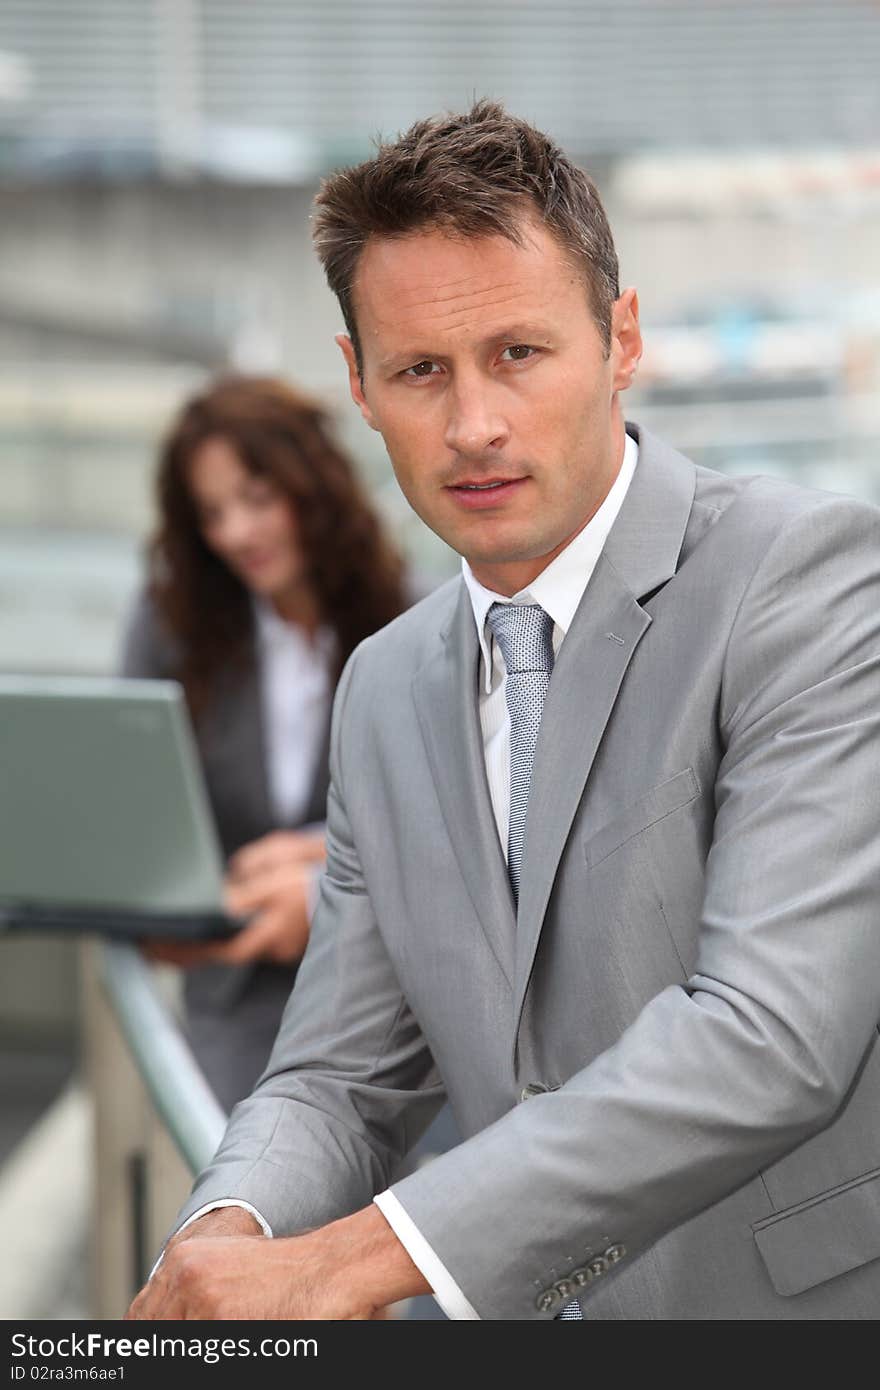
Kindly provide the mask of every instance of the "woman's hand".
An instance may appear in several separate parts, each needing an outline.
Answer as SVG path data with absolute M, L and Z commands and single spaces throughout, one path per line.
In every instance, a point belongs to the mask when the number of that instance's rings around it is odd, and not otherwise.
M 299 831 L 277 830 L 243 846 L 229 858 L 228 871 L 230 880 L 246 879 L 253 874 L 262 870 L 292 863 L 323 863 L 325 856 L 325 838 L 323 830 L 313 831 Z
M 230 916 L 250 919 L 235 937 L 221 945 L 215 959 L 240 964 L 262 959 L 288 964 L 299 960 L 305 951 L 309 930 L 308 910 L 311 886 L 317 870 L 316 864 L 281 861 L 227 880 L 225 894 L 226 909 Z
M 288 965 L 300 959 L 307 944 L 309 928 L 309 904 L 313 882 L 324 857 L 324 834 L 276 831 L 242 848 L 231 858 L 225 886 L 225 908 L 231 916 L 251 919 L 233 938 L 216 942 L 194 943 L 150 942 L 143 949 L 149 959 L 186 967 L 209 963 L 244 964 L 265 960 Z

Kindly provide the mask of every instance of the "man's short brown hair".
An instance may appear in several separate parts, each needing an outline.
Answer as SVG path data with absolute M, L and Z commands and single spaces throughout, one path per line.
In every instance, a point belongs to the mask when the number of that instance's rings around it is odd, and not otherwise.
M 466 113 L 444 115 L 417 122 L 394 143 L 381 143 L 373 159 L 337 172 L 324 181 L 316 198 L 313 239 L 330 287 L 338 299 L 361 371 L 362 358 L 353 305 L 354 280 L 359 260 L 371 236 L 395 237 L 435 227 L 467 238 L 500 234 L 521 245 L 523 214 L 530 205 L 586 277 L 592 311 L 607 352 L 610 348 L 612 307 L 619 294 L 617 257 L 606 216 L 593 182 L 546 135 L 506 112 L 501 105 L 482 99 Z

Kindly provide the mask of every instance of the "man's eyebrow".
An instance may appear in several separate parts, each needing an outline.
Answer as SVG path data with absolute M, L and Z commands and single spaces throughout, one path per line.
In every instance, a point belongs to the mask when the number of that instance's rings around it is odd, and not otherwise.
M 475 346 L 484 348 L 498 343 L 536 345 L 552 336 L 551 330 L 535 321 L 529 322 L 521 321 L 494 329 L 476 342 Z M 391 372 L 409 367 L 425 360 L 442 360 L 446 354 L 423 348 L 416 348 L 412 351 L 402 350 L 390 354 L 379 361 L 379 370 L 383 372 Z

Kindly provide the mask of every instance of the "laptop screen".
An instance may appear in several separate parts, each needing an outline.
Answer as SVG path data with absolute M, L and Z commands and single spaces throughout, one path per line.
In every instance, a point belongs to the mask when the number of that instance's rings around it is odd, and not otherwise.
M 197 914 L 221 912 L 223 867 L 222 858 L 181 688 L 176 682 L 84 677 L 6 677 L 0 677 L 0 902 L 118 909 L 141 913 Z

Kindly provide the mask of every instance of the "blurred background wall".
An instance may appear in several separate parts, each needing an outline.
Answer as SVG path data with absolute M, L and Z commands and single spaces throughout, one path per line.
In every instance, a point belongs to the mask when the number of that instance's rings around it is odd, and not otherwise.
M 816 485 L 880 499 L 880 81 L 880 6 L 872 0 L 582 0 L 448 0 L 440 8 L 377 0 L 0 0 L 0 671 L 107 671 L 114 666 L 121 618 L 139 578 L 141 548 L 152 524 L 151 478 L 158 438 L 181 397 L 211 373 L 226 367 L 287 372 L 337 408 L 340 428 L 404 544 L 424 569 L 451 573 L 455 560 L 411 515 L 397 493 L 379 441 L 350 406 L 333 336 L 342 323 L 309 247 L 309 205 L 319 179 L 330 168 L 368 156 L 375 134 L 393 135 L 418 117 L 491 95 L 553 134 L 592 171 L 604 195 L 618 240 L 623 282 L 640 287 L 647 355 L 627 412 L 712 467 L 783 473 Z M 0 1158 L 14 1146 L 67 1074 L 77 1050 L 74 954 L 59 942 L 0 942 Z

